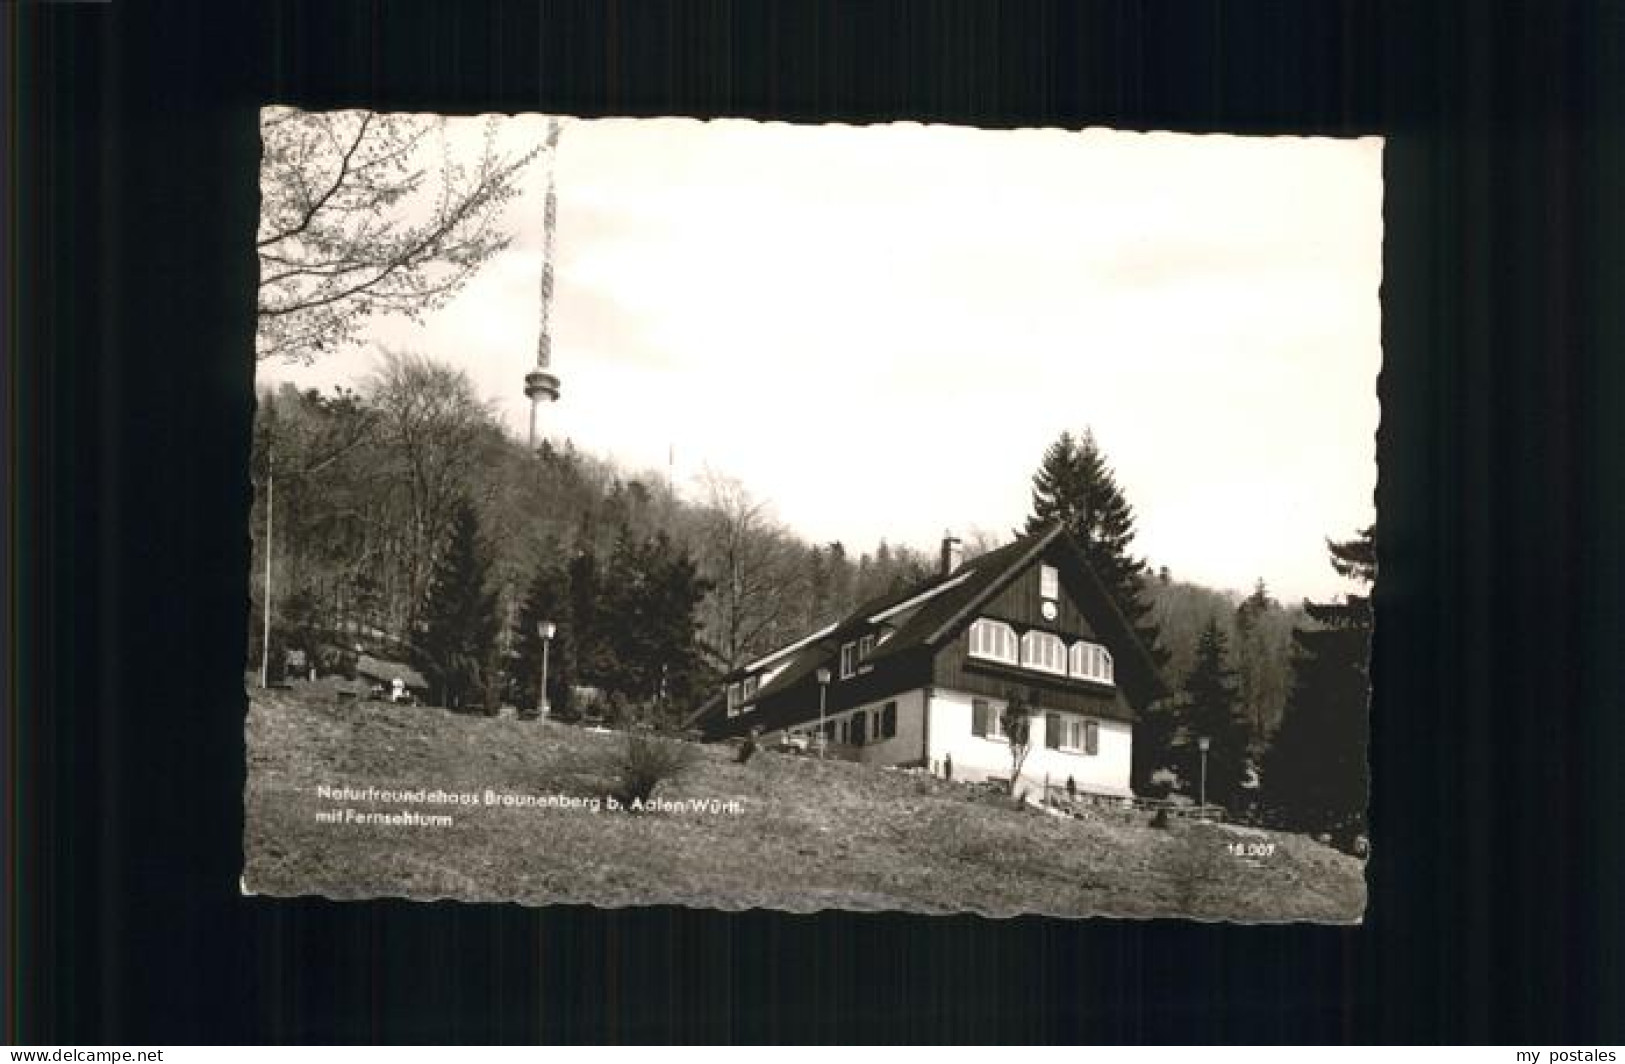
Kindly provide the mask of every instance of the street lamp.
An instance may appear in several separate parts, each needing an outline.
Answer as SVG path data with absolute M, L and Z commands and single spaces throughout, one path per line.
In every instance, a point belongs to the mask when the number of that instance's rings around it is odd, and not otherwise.
M 1205 787 L 1207 755 L 1210 745 L 1210 738 L 1206 736 L 1200 736 L 1197 741 L 1201 757 L 1200 786 L 1200 796 L 1201 818 L 1206 819 Z
M 540 686 L 538 704 L 538 715 L 546 718 L 549 714 L 549 707 L 547 693 L 548 660 L 550 643 L 556 633 L 556 627 L 554 623 L 545 621 L 538 623 L 537 632 L 542 640 L 543 646 Z
M 271 648 L 272 588 L 272 560 L 274 496 L 275 473 L 274 468 L 274 452 L 268 443 L 267 456 L 265 529 L 265 574 L 262 598 L 263 618 L 262 662 L 261 666 L 260 687 L 264 689 L 269 687 L 269 664 Z
M 816 670 L 816 679 L 820 688 L 819 711 L 819 723 L 818 738 L 820 757 L 824 757 L 827 744 L 827 734 L 825 722 L 825 711 L 827 687 L 831 679 L 831 671 L 826 666 Z

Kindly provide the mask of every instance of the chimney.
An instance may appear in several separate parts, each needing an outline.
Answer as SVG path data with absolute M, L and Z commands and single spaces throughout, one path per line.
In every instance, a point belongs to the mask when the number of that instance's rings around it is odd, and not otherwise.
M 946 532 L 942 541 L 941 550 L 940 575 L 946 576 L 957 570 L 963 563 L 963 547 L 961 541 L 950 532 Z

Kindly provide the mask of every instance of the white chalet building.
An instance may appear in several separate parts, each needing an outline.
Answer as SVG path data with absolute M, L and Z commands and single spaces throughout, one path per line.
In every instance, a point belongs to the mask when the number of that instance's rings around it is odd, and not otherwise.
M 766 742 L 797 735 L 816 745 L 821 730 L 828 756 L 867 763 L 914 767 L 964 780 L 1009 779 L 1012 758 L 1001 724 L 1012 699 L 1030 710 L 1030 748 L 1019 783 L 1029 786 L 1074 784 L 1080 792 L 1128 796 L 1135 715 L 1163 692 L 1154 662 L 1062 526 L 1057 523 L 963 564 L 957 539 L 944 540 L 939 573 L 920 586 L 867 602 L 846 618 L 748 664 L 724 677 L 724 690 L 692 722 L 709 738 L 722 739 L 757 731 Z

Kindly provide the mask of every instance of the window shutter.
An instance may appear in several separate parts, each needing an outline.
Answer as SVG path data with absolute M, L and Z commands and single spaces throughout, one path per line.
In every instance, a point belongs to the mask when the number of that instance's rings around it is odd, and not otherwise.
M 1057 713 L 1049 713 L 1045 715 L 1046 731 L 1045 744 L 1047 748 L 1059 749 L 1061 742 L 1061 716 Z
M 1099 738 L 1098 732 L 1099 728 L 1098 723 L 1094 721 L 1088 721 L 1085 725 L 1085 753 L 1092 755 L 1098 754 Z
M 891 738 L 897 735 L 897 707 L 895 701 L 885 703 L 882 715 L 882 734 L 884 738 Z
M 973 735 L 985 737 L 988 733 L 988 724 L 989 704 L 984 700 L 976 698 L 973 702 L 973 710 L 972 729 Z

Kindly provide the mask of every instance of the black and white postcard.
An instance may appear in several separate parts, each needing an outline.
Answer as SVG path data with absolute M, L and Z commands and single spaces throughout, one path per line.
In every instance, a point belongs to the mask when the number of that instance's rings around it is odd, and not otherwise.
M 243 890 L 259 895 L 587 904 L 1354 923 L 1365 913 L 1367 749 L 1383 201 L 1381 140 L 962 127 L 306 112 L 263 110 L 251 566 L 244 579 L 248 755 Z

